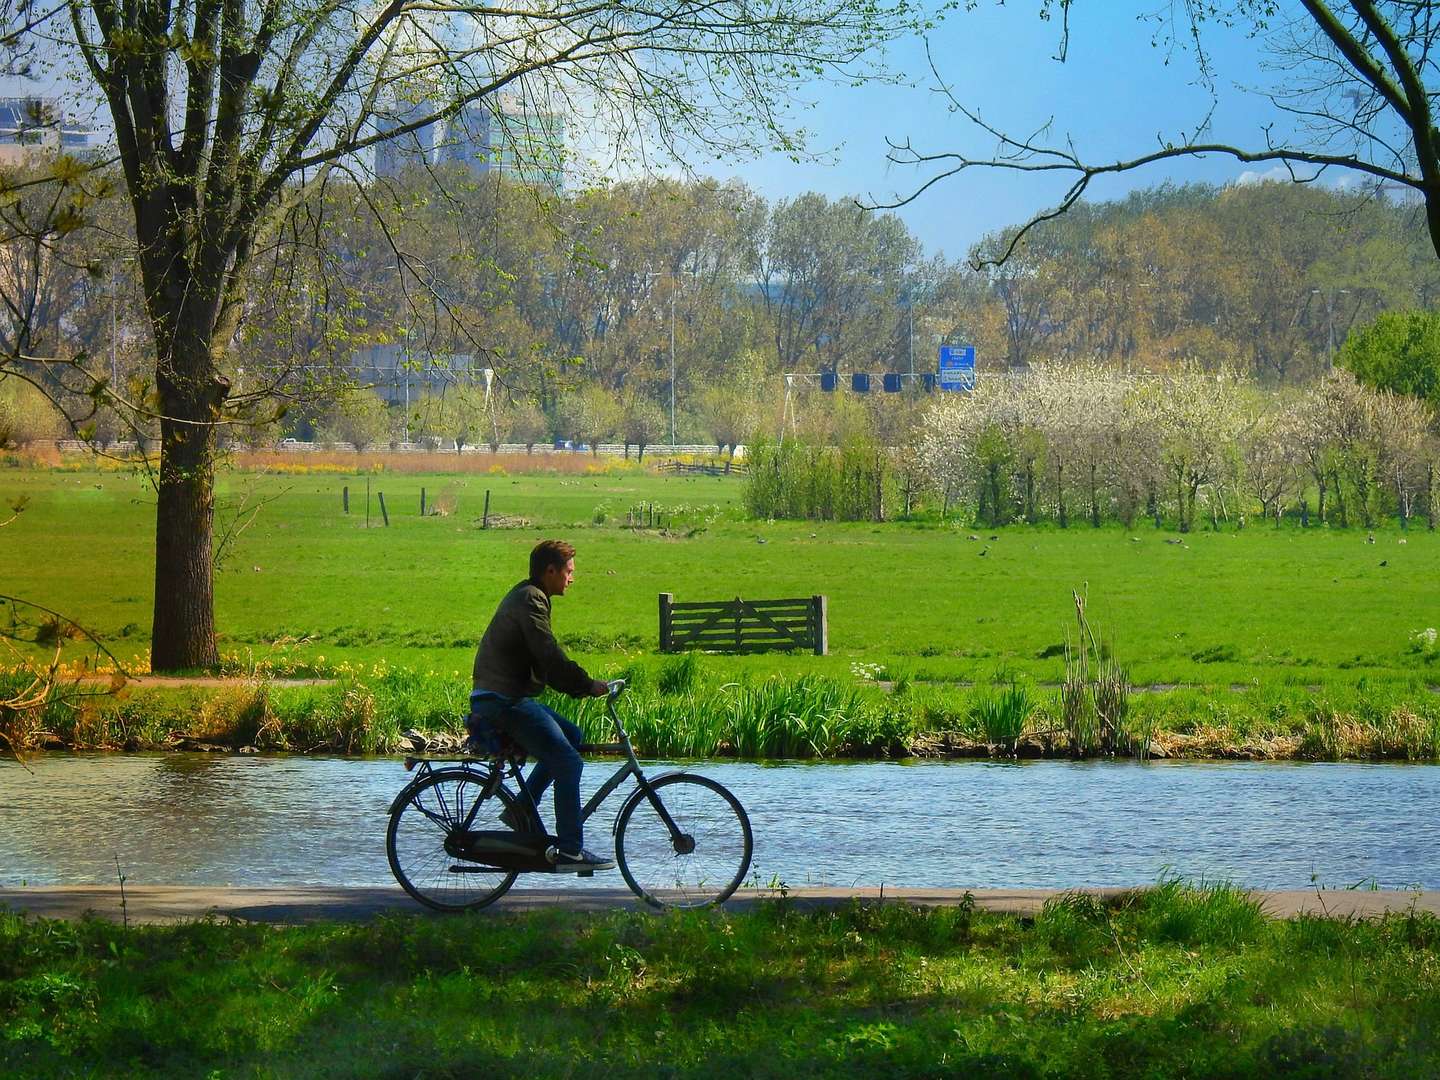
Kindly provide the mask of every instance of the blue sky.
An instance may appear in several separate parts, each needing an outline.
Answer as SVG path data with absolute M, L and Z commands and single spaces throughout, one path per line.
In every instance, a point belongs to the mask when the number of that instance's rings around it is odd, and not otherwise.
M 1136 13 L 1171 7 L 1160 0 L 1139 4 L 1102 0 L 1074 5 L 1066 62 L 1053 60 L 1060 38 L 1059 24 L 1038 18 L 1039 0 L 981 0 L 977 11 L 952 13 L 927 43 L 957 99 L 1009 134 L 1027 134 L 1053 118 L 1052 143 L 1072 139 L 1084 159 L 1128 158 L 1155 148 L 1159 139 L 1182 140 L 1214 107 L 1213 138 L 1252 148 L 1263 144 L 1262 124 L 1279 119 L 1265 98 L 1241 89 L 1273 80 L 1262 67 L 1266 43 L 1216 25 L 1206 27 L 1204 41 L 1217 73 L 1215 101 L 1200 81 L 1192 52 L 1155 43 L 1159 28 Z M 994 142 L 948 108 L 946 100 L 934 92 L 924 41 L 916 37 L 892 45 L 885 66 L 904 80 L 900 85 L 808 86 L 793 117 L 814 135 L 809 143 L 820 159 L 798 164 L 781 155 L 707 169 L 712 175 L 740 178 L 772 201 L 816 190 L 830 197 L 884 202 L 914 191 L 928 175 L 919 169 L 887 163 L 887 137 L 932 153 L 961 148 L 986 157 Z M 1019 222 L 1054 203 L 1070 181 L 1063 176 L 1039 177 L 985 169 L 945 180 L 897 211 L 930 252 L 961 259 L 984 234 Z M 1200 180 L 1221 184 L 1255 176 L 1257 171 L 1226 157 L 1180 159 L 1093 184 L 1087 197 L 1096 201 L 1171 180 Z M 3 78 L 0 92 L 35 92 L 34 85 Z
M 1153 46 L 1156 25 L 1136 20 L 1137 5 L 1114 2 L 1075 5 L 1066 62 L 1052 60 L 1060 38 L 1058 23 L 1039 20 L 1036 3 L 1023 2 L 954 14 L 929 40 L 930 50 L 958 99 L 1010 134 L 1028 134 L 1053 116 L 1053 142 L 1071 137 L 1084 159 L 1133 157 L 1157 148 L 1157 138 L 1180 139 L 1204 118 L 1213 104 L 1190 52 Z M 932 152 L 960 148 L 983 155 L 994 144 L 934 94 L 923 42 L 914 39 L 892 47 L 887 64 L 892 71 L 908 73 L 914 86 L 808 87 L 813 106 L 797 114 L 802 125 L 815 133 L 811 148 L 836 148 L 826 161 L 797 164 L 779 155 L 714 171 L 716 175 L 738 177 L 769 198 L 778 199 L 814 189 L 834 198 L 856 195 L 884 201 L 917 188 L 925 173 L 886 162 L 886 136 Z M 1070 181 L 974 169 L 941 183 L 898 212 L 929 250 L 958 259 L 985 233 L 1023 220 L 1054 202 Z M 1267 100 L 1240 88 L 1269 82 L 1273 74 L 1262 69 L 1264 42 L 1218 27 L 1208 27 L 1204 41 L 1218 74 L 1212 135 L 1251 148 L 1262 144 L 1261 124 L 1277 118 Z M 1092 185 L 1088 197 L 1096 201 L 1171 179 L 1227 183 L 1256 172 L 1231 158 L 1168 162 Z

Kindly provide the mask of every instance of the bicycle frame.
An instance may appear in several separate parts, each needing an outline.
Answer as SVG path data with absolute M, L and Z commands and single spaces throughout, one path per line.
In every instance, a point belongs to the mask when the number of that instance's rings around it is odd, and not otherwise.
M 634 778 L 639 792 L 646 797 L 666 827 L 678 851 L 686 838 L 656 793 L 653 785 L 644 773 L 615 705 L 625 686 L 625 680 L 615 680 L 609 683 L 610 691 L 607 695 L 606 708 L 619 742 L 606 744 L 581 744 L 580 753 L 608 753 L 623 752 L 626 760 L 601 786 L 581 808 L 581 823 L 588 821 L 611 794 L 629 779 Z M 493 796 L 507 778 L 515 781 L 521 797 L 538 822 L 539 811 L 525 786 L 521 767 L 514 759 L 496 758 L 487 760 L 465 758 L 440 760 L 459 760 L 461 769 L 477 769 L 477 778 L 484 777 L 483 787 L 461 823 L 462 828 L 469 830 L 481 805 Z M 418 764 L 420 770 L 412 783 L 399 793 L 392 804 L 392 812 L 402 803 L 412 786 L 433 772 L 430 758 L 406 757 L 405 764 L 408 772 Z M 614 835 L 619 821 L 618 814 L 610 832 Z

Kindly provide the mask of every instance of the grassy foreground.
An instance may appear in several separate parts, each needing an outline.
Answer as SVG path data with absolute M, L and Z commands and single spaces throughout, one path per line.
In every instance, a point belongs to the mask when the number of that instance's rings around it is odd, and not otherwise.
M 802 913 L 780 901 L 750 913 L 480 915 L 472 918 L 388 917 L 369 924 L 281 928 L 212 922 L 126 930 L 106 922 L 60 923 L 0 915 L 0 1074 L 29 1077 L 96 1075 L 244 1077 L 784 1077 L 883 1076 L 1048 1077 L 1416 1077 L 1440 1071 L 1440 920 L 1396 915 L 1374 922 L 1267 919 L 1238 891 L 1170 883 L 1107 907 L 1088 897 L 1061 897 L 1033 921 L 960 908 L 924 910 L 892 905 Z

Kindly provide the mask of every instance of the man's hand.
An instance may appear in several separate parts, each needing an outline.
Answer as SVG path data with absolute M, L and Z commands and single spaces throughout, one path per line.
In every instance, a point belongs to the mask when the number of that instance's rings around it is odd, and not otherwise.
M 590 695 L 597 697 L 607 696 L 609 692 L 608 684 L 604 681 L 598 680 L 592 680 L 592 684 L 590 690 Z

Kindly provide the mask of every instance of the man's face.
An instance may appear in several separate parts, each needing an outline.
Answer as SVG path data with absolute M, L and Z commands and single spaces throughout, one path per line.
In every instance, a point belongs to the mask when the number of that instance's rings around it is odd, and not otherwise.
M 541 582 L 542 589 L 550 596 L 563 595 L 574 577 L 574 558 L 569 558 L 562 567 L 552 563 L 545 568 Z

